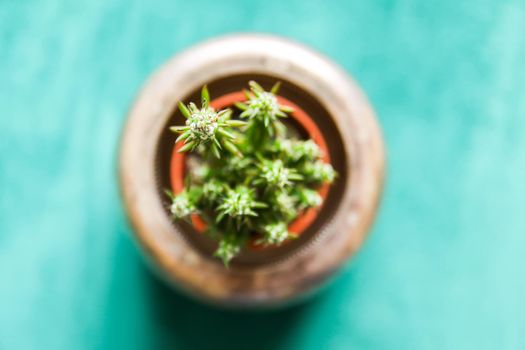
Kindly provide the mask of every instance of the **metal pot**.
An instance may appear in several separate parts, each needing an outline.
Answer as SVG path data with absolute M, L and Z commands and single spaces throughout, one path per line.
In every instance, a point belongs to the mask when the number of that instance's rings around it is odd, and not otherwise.
M 361 246 L 375 215 L 381 191 L 384 167 L 383 141 L 371 107 L 358 87 L 341 69 L 324 57 L 301 45 L 276 37 L 252 34 L 230 36 L 209 41 L 183 52 L 166 63 L 151 77 L 137 97 L 130 111 L 122 139 L 120 159 L 120 178 L 122 198 L 139 246 L 160 275 L 173 285 L 192 296 L 214 304 L 238 308 L 283 305 L 310 294 L 328 280 Z M 326 140 L 332 164 L 339 174 L 315 220 L 297 240 L 278 248 L 243 252 L 227 269 L 211 255 L 215 243 L 197 232 L 190 224 L 175 223 L 171 220 L 163 190 L 170 187 L 170 163 L 175 137 L 167 128 L 180 123 L 180 115 L 176 107 L 178 101 L 197 101 L 200 88 L 207 83 L 213 97 L 241 90 L 249 80 L 256 80 L 267 88 L 277 81 L 282 81 L 280 95 L 304 109 L 311 117 Z

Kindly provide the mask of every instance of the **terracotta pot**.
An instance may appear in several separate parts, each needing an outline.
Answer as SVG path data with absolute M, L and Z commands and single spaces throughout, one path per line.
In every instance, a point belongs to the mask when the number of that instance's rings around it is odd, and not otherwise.
M 371 107 L 357 85 L 338 67 L 324 57 L 302 46 L 280 38 L 258 35 L 237 35 L 210 41 L 181 53 L 161 67 L 149 80 L 140 93 L 130 111 L 122 139 L 120 158 L 120 182 L 123 202 L 139 246 L 156 271 L 173 286 L 198 299 L 222 306 L 237 307 L 260 307 L 282 305 L 299 300 L 317 290 L 355 254 L 364 241 L 375 215 L 382 187 L 384 155 L 382 138 Z M 249 80 L 255 80 L 268 90 L 277 80 L 282 82 L 280 95 L 307 113 L 324 138 L 331 163 L 339 175 L 328 191 L 322 208 L 298 238 L 284 245 L 270 249 L 242 251 L 227 270 L 212 254 L 216 244 L 188 223 L 174 223 L 170 217 L 169 206 L 164 190 L 172 186 L 171 165 L 175 135 L 169 131 L 169 126 L 183 124 L 183 118 L 177 110 L 177 101 L 198 101 L 200 88 L 206 83 L 214 96 L 224 96 L 246 87 Z
M 323 135 L 310 116 L 297 105 L 283 97 L 278 96 L 278 101 L 280 105 L 288 106 L 293 108 L 294 112 L 290 114 L 290 118 L 297 123 L 300 128 L 305 130 L 309 139 L 312 139 L 319 147 L 322 152 L 322 160 L 327 163 L 330 163 L 329 151 Z M 181 141 L 174 145 L 171 158 L 170 172 L 171 180 L 171 187 L 174 193 L 178 194 L 184 190 L 184 184 L 186 168 L 186 153 L 179 153 L 178 150 L 185 144 Z M 317 208 L 312 208 L 300 214 L 288 227 L 289 231 L 297 236 L 301 235 L 308 226 L 314 221 L 322 207 Z M 242 91 L 227 94 L 211 101 L 211 106 L 217 110 L 228 108 L 234 108 L 235 102 L 243 102 L 247 99 Z M 206 223 L 201 219 L 199 215 L 195 214 L 191 218 L 193 226 L 198 231 L 203 233 L 206 229 Z M 330 187 L 329 184 L 324 184 L 317 190 L 324 202 L 326 198 Z M 274 248 L 271 246 L 258 246 L 252 243 L 249 247 L 253 249 L 263 249 Z

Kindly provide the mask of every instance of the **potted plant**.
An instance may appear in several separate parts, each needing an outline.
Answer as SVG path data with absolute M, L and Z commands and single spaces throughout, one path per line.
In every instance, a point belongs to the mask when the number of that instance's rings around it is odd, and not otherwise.
M 155 271 L 169 283 L 192 296 L 217 305 L 233 307 L 262 307 L 287 304 L 299 300 L 317 290 L 351 258 L 363 243 L 376 213 L 382 187 L 384 156 L 382 137 L 371 107 L 357 85 L 339 68 L 327 59 L 307 48 L 280 38 L 253 34 L 231 36 L 207 42 L 176 56 L 156 72 L 141 91 L 130 111 L 123 133 L 120 157 L 120 182 L 123 202 L 139 246 Z
M 336 172 L 330 164 L 324 138 L 308 115 L 299 109 L 297 113 L 290 103 L 277 95 L 281 83 L 276 83 L 268 93 L 258 83 L 250 81 L 250 91 L 227 94 L 220 99 L 212 102 L 206 85 L 202 88 L 200 109 L 193 101 L 187 106 L 180 101 L 179 110 L 186 119 L 184 126 L 171 126 L 172 131 L 179 134 L 172 158 L 172 187 L 176 192 L 166 191 L 171 200 L 170 209 L 174 219 L 192 219 L 193 226 L 219 242 L 214 255 L 221 259 L 226 266 L 243 248 L 263 249 L 284 243 L 299 236 L 315 218 L 330 185 L 335 180 Z M 188 166 L 184 160 L 183 154 L 190 151 L 198 156 L 193 159 L 193 167 L 184 179 L 185 170 Z M 306 130 L 308 139 L 300 139 L 299 127 Z M 216 110 L 212 105 L 225 105 L 236 108 Z M 292 122 L 283 120 L 289 116 Z

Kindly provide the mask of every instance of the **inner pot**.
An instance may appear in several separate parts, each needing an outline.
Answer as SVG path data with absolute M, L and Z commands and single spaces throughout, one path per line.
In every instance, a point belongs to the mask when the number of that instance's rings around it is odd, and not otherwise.
M 273 246 L 262 249 L 244 249 L 230 264 L 231 268 L 240 267 L 254 267 L 278 262 L 283 259 L 292 258 L 294 254 L 308 247 L 323 231 L 324 226 L 328 223 L 342 198 L 350 176 L 343 150 L 342 138 L 333 121 L 333 117 L 316 98 L 296 85 L 282 77 L 255 73 L 248 73 L 222 77 L 207 83 L 212 100 L 230 93 L 239 91 L 247 87 L 250 80 L 255 80 L 268 90 L 278 81 L 282 82 L 279 95 L 297 105 L 308 114 L 322 134 L 327 145 L 330 162 L 339 175 L 329 189 L 328 194 L 312 223 L 299 235 L 298 239 L 289 241 L 280 246 Z M 177 135 L 168 130 L 170 126 L 184 124 L 185 119 L 178 109 L 174 106 L 165 124 L 157 145 L 155 164 L 157 190 L 159 197 L 162 201 L 167 216 L 171 216 L 169 209 L 169 200 L 164 191 L 173 188 L 170 179 L 170 162 Z M 201 254 L 203 258 L 216 260 L 213 255 L 218 243 L 197 230 L 191 223 L 183 221 L 172 221 L 172 225 L 184 238 L 188 244 Z M 304 138 L 308 137 L 306 131 L 293 117 L 283 119 Z M 200 101 L 200 89 L 196 88 L 183 99 L 184 103 Z

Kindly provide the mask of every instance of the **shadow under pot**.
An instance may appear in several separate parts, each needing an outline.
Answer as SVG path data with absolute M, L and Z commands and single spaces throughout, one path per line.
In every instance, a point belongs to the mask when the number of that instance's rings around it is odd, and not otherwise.
M 129 113 L 122 140 L 120 159 L 120 182 L 123 201 L 139 246 L 156 272 L 173 286 L 196 298 L 217 305 L 238 308 L 255 308 L 285 305 L 303 299 L 328 281 L 331 276 L 346 263 L 362 244 L 376 213 L 382 185 L 384 162 L 383 141 L 371 107 L 353 81 L 339 68 L 322 56 L 300 45 L 275 37 L 255 35 L 236 35 L 210 41 L 195 47 L 175 57 L 157 71 L 141 91 Z M 221 96 L 211 102 L 215 109 L 225 108 L 244 99 L 243 89 L 251 79 L 268 88 L 280 80 L 279 103 L 295 108 L 288 122 L 301 138 L 312 139 L 323 151 L 324 162 L 331 163 L 339 176 L 333 184 L 320 186 L 317 191 L 324 200 L 321 208 L 305 210 L 288 227 L 298 238 L 281 245 L 261 249 L 252 244 L 235 258 L 228 269 L 212 255 L 217 243 L 203 234 L 206 224 L 195 214 L 190 222 L 173 222 L 164 189 L 172 189 L 176 194 L 184 190 L 184 177 L 188 169 L 189 157 L 176 151 L 182 146 L 175 143 L 176 135 L 169 131 L 169 126 L 182 124 L 184 119 L 177 108 L 177 102 L 199 101 L 200 87 L 207 84 L 213 96 Z

